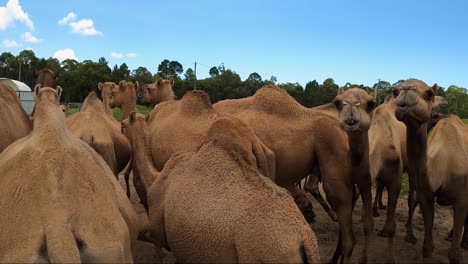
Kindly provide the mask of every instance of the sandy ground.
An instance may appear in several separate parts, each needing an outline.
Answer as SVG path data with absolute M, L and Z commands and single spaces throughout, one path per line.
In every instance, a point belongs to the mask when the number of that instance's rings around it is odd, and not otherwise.
M 448 263 L 447 253 L 451 243 L 444 239 L 452 226 L 452 212 L 450 207 L 441 207 L 436 204 L 435 209 L 435 217 L 433 234 L 435 249 L 432 257 L 425 259 L 422 258 L 422 243 L 424 230 L 422 218 L 418 207 L 416 210 L 414 220 L 414 234 L 418 240 L 417 244 L 410 244 L 404 241 L 404 237 L 406 232 L 405 225 L 407 218 L 407 204 L 406 197 L 400 197 L 396 213 L 396 221 L 397 228 L 394 245 L 395 255 L 399 263 Z M 321 257 L 323 262 L 329 261 L 336 247 L 338 236 L 338 224 L 332 221 L 318 203 L 314 202 L 314 210 L 317 215 L 316 220 L 311 226 L 317 236 Z M 386 216 L 386 210 L 380 210 L 380 217 L 374 218 L 374 231 L 372 235 L 369 249 L 368 260 L 371 263 L 381 263 L 386 262 L 388 249 L 387 244 L 387 239 L 379 237 L 375 235 L 383 226 Z M 164 250 L 160 254 L 152 244 L 144 242 L 138 241 L 136 250 L 134 253 L 134 259 L 136 263 L 153 263 L 159 260 L 158 255 L 162 254 L 163 263 L 175 263 L 175 259 L 171 253 Z M 354 229 L 357 243 L 353 253 L 352 262 L 354 263 L 358 262 L 362 254 L 363 242 L 363 226 L 361 222 L 361 201 L 358 201 L 353 215 Z M 139 199 L 131 183 L 131 201 L 140 217 L 147 217 L 143 206 L 139 204 Z M 468 263 L 468 251 L 462 249 L 462 263 Z M 125 185 L 122 174 L 119 178 L 123 189 Z M 384 204 L 386 204 L 386 196 L 384 196 Z

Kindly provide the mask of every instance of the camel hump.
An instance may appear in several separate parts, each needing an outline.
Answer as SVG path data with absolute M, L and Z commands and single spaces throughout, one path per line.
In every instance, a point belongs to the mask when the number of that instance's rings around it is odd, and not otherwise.
M 5 103 L 20 103 L 19 99 L 15 92 L 10 86 L 3 84 L 0 83 L 0 100 L 1 100 Z
M 214 110 L 210 101 L 210 99 L 207 93 L 203 91 L 199 90 L 192 90 L 194 91 L 189 91 L 185 93 L 185 94 L 180 101 L 181 109 L 184 113 L 191 114 L 195 114 L 200 112 L 198 111 L 209 110 Z
M 105 107 L 101 100 L 97 97 L 97 94 L 93 91 L 92 91 L 88 93 L 88 95 L 83 102 L 82 106 L 81 111 L 85 111 L 91 109 L 98 112 L 105 112 Z
M 257 110 L 259 110 L 271 114 L 290 116 L 295 113 L 299 113 L 305 109 L 303 106 L 302 106 L 283 89 L 275 85 L 267 85 L 258 90 L 253 97 L 253 104 Z

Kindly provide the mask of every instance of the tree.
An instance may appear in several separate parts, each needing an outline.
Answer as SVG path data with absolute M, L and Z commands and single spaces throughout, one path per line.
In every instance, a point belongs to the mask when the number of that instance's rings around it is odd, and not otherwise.
M 196 78 L 194 70 L 193 70 L 190 68 L 188 68 L 185 73 L 184 76 L 186 81 L 191 82 L 193 82 Z
M 271 75 L 273 76 L 270 77 L 270 81 L 272 84 L 276 84 L 277 80 L 276 76 Z
M 213 78 L 218 77 L 220 73 L 217 67 L 213 66 L 215 67 L 210 68 L 209 73 L 209 75 Z
M 135 70 L 132 71 L 131 77 L 131 81 L 136 82 L 134 81 L 138 81 L 140 85 L 151 83 L 153 82 L 152 73 L 145 67 L 140 66 Z
M 163 78 L 168 79 L 172 77 L 174 78 L 178 78 L 180 76 L 177 76 L 183 72 L 183 66 L 177 61 L 169 61 L 168 59 L 164 59 L 159 65 L 157 74 Z
M 130 71 L 126 63 L 122 63 L 117 69 L 117 65 L 115 65 L 113 69 L 111 74 L 111 78 L 113 82 L 118 83 L 122 80 L 128 80 L 130 76 Z
M 108 61 L 104 58 L 106 57 L 100 57 L 98 61 L 99 64 L 102 64 L 107 66 L 108 65 Z
M 253 72 L 255 73 L 252 73 L 248 76 L 247 81 L 262 82 L 262 78 L 257 72 Z

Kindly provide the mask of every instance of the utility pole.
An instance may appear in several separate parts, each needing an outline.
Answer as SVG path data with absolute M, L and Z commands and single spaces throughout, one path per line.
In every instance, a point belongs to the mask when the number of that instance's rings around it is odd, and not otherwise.
M 197 62 L 195 62 L 194 69 L 195 77 L 194 86 L 194 90 L 196 90 L 197 78 L 196 76 Z
M 20 59 L 19 61 L 19 74 L 18 81 L 21 81 L 21 64 L 22 64 Z

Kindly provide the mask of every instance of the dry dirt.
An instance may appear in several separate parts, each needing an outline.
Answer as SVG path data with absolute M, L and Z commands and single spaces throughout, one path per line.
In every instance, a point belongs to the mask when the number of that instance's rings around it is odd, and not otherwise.
M 452 226 L 452 212 L 450 207 L 441 207 L 436 204 L 435 209 L 435 215 L 433 235 L 435 248 L 432 257 L 425 259 L 422 258 L 422 243 L 424 230 L 422 218 L 418 207 L 416 210 L 414 220 L 414 234 L 418 240 L 417 244 L 410 244 L 404 241 L 404 236 L 406 231 L 405 226 L 407 218 L 407 205 L 406 196 L 399 198 L 396 214 L 396 221 L 397 228 L 394 245 L 395 255 L 399 263 L 448 263 L 447 253 L 451 243 L 444 239 Z M 332 221 L 324 211 L 319 204 L 314 201 L 314 210 L 317 215 L 316 220 L 311 226 L 317 236 L 322 260 L 324 263 L 329 261 L 335 249 L 338 237 L 338 224 Z M 384 223 L 386 216 L 386 210 L 380 210 L 380 217 L 374 218 L 374 230 L 370 244 L 368 258 L 369 263 L 382 263 L 387 261 L 387 239 L 376 236 L 377 231 L 381 229 Z M 155 263 L 158 259 L 158 255 L 162 254 L 163 263 L 175 263 L 175 259 L 170 252 L 164 251 L 160 254 L 152 244 L 144 242 L 138 241 L 136 252 L 134 252 L 134 259 L 136 263 Z M 362 254 L 363 242 L 363 227 L 361 221 L 361 201 L 358 201 L 353 215 L 354 229 L 357 243 L 353 253 L 352 262 L 357 263 Z M 146 214 L 131 183 L 131 201 L 140 217 L 146 217 Z M 468 263 L 468 251 L 462 249 L 462 263 Z M 122 174 L 119 178 L 123 189 L 125 185 Z M 386 196 L 384 196 L 384 204 L 386 204 Z

